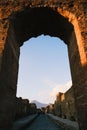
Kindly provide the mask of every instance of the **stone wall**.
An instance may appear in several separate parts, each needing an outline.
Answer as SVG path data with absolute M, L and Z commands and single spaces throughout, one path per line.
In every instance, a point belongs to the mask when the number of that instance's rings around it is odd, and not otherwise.
M 0 100 L 1 98 L 0 105 L 0 129 L 5 129 L 9 127 L 11 127 L 13 117 L 15 116 L 15 111 L 16 97 L 17 81 L 18 70 L 19 62 L 19 49 L 20 49 L 16 41 L 14 31 L 10 25 L 10 28 L 8 32 L 8 37 L 7 35 L 6 43 L 4 47 L 2 58 L 1 68 L 0 75 Z M 8 124 L 9 121 L 9 126 Z
M 36 0 L 38 1 L 32 0 L 20 0 L 22 1 L 17 0 L 13 1 L 14 0 L 1 0 L 0 3 L 0 118 L 0 129 L 4 130 L 9 129 L 15 114 L 14 109 L 16 97 L 17 82 L 18 74 L 19 57 L 20 51 L 20 46 L 23 45 L 23 42 L 33 37 L 36 37 L 42 34 L 47 35 L 58 37 L 64 41 L 67 45 L 68 47 L 70 66 L 73 85 L 74 94 L 75 98 L 75 102 L 77 110 L 78 116 L 78 121 L 80 126 L 80 130 L 86 130 L 87 126 L 87 120 L 86 122 L 87 112 L 87 59 L 87 7 L 87 1 L 85 0 L 54 0 L 56 1 L 50 0 Z M 7 112 L 10 110 L 10 113 Z
M 76 119 L 74 120 L 77 120 L 77 111 L 75 105 L 75 101 L 74 96 L 73 87 L 69 89 L 65 94 L 65 105 L 66 109 L 65 107 L 66 111 L 67 118 L 69 118 L 69 120 L 72 116 Z
M 61 105 L 63 93 L 59 92 L 56 96 L 56 99 L 54 103 L 54 110 L 55 114 L 61 117 L 62 117 L 62 110 Z M 64 94 L 64 96 L 65 96 L 65 95 Z
M 77 120 L 77 113 L 75 105 L 75 101 L 74 97 L 73 88 L 72 87 L 65 93 L 61 93 L 59 92 L 56 97 L 56 100 L 54 104 L 54 114 L 55 114 L 63 118 L 64 118 L 65 115 L 67 117 L 65 118 L 71 119 L 71 117 L 74 117 L 75 120 Z
M 16 101 L 15 112 L 16 113 L 15 116 L 15 120 L 20 119 L 18 118 L 22 118 L 31 114 L 35 114 L 37 111 L 37 107 L 35 103 L 30 103 L 28 99 L 22 99 L 21 97 L 17 98 L 19 97 L 16 97 Z
M 37 111 L 37 107 L 35 103 L 30 103 L 30 112 L 28 113 L 33 114 L 35 114 Z
M 30 113 L 30 107 L 29 100 L 27 99 L 22 99 L 21 97 L 19 98 L 16 97 L 16 107 L 15 108 L 16 112 L 15 119 L 18 119 L 29 115 Z

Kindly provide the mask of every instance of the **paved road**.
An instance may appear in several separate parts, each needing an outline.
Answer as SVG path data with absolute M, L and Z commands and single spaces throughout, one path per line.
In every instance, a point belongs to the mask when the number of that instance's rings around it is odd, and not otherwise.
M 37 116 L 37 114 L 32 114 L 34 115 L 30 115 L 26 117 L 20 119 L 14 122 L 13 125 L 12 130 L 20 130 L 24 127 L 26 127 L 26 125 L 31 123 Z M 25 130 L 25 129 L 24 128 L 24 130 Z
M 36 120 L 30 125 L 28 125 L 30 126 L 25 129 L 27 130 L 62 130 L 60 127 L 55 124 L 50 120 L 49 119 L 46 115 L 42 115 L 38 116 Z

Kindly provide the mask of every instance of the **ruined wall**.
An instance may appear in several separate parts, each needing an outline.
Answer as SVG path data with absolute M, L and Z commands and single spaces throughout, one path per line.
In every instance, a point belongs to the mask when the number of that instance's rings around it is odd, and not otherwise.
M 15 37 L 13 29 L 12 30 L 11 26 L 8 32 L 9 35 L 8 36 L 6 40 L 6 43 L 4 47 L 3 54 L 2 62 L 1 66 L 2 64 L 0 75 L 0 101 L 1 99 L 0 104 L 0 129 L 3 129 L 1 130 L 8 128 L 8 122 L 12 122 L 12 119 L 15 115 L 15 104 L 16 96 L 17 80 L 18 70 L 19 58 L 19 54 L 16 53 L 19 53 L 19 49 L 18 44 L 15 43 L 17 43 Z M 11 127 L 11 124 L 9 124 L 9 127 Z M 4 124 L 5 122 L 5 126 Z
M 15 35 L 14 30 L 10 24 L 9 25 L 8 19 L 4 19 L 4 17 L 0 22 L 1 31 L 0 38 L 1 39 L 0 42 L 0 62 L 1 60 L 0 69 L 0 129 L 2 129 L 3 130 L 9 128 L 7 127 L 11 127 L 11 123 L 13 118 L 15 115 L 16 94 L 17 82 L 18 69 L 19 59 L 19 49 L 20 49 L 15 38 Z M 8 126 L 8 122 L 10 122 L 9 124 Z M 10 28 L 9 30 L 7 29 Z M 4 124 L 5 122 L 5 126 Z
M 54 113 L 59 116 L 62 117 L 62 111 L 61 102 L 62 104 L 61 96 L 64 94 L 60 92 L 56 95 L 56 99 L 54 103 Z
M 16 112 L 15 119 L 23 118 L 24 117 L 29 115 L 30 113 L 30 107 L 29 100 L 27 99 L 22 99 L 21 97 L 17 98 L 16 96 L 16 107 L 15 108 Z
M 24 118 L 22 117 L 29 116 L 31 114 L 36 114 L 37 111 L 37 107 L 35 103 L 29 103 L 29 100 L 27 99 L 22 99 L 21 97 L 17 98 L 19 97 L 16 97 L 16 101 L 15 112 L 16 110 L 15 120 L 18 120 L 20 118 Z
M 41 34 L 42 34 L 59 37 L 67 44 L 68 48 L 70 64 L 72 78 L 76 105 L 78 112 L 78 119 L 80 127 L 80 130 L 86 130 L 87 126 L 87 121 L 85 120 L 87 116 L 87 83 L 87 7 L 87 1 L 85 0 L 54 0 L 56 1 L 50 0 L 36 0 L 38 1 L 32 0 L 20 0 L 22 1 L 17 0 L 13 1 L 14 0 L 1 0 L 0 3 L 0 107 L 0 116 L 0 129 L 5 130 L 10 127 L 11 123 L 14 118 L 14 106 L 17 84 L 18 63 L 19 57 L 19 48 L 23 43 L 25 41 L 32 37 L 35 37 Z M 44 17 L 49 11 L 48 15 L 53 16 L 53 22 L 51 18 L 50 22 L 46 23 L 46 21 L 47 17 L 40 22 L 39 16 L 42 20 L 42 13 Z M 22 18 L 24 20 L 24 18 L 27 20 L 21 22 Z M 55 12 L 59 15 L 56 18 Z M 46 9 L 45 13 L 43 12 L 44 8 L 46 8 Z M 10 110 L 10 114 L 9 115 L 8 110 Z M 26 21 L 28 20 L 29 24 Z M 42 21 L 43 24 L 41 26 Z M 36 16 L 35 14 L 36 11 Z M 70 25 L 72 24 L 73 26 Z M 8 114 L 8 119 L 7 117 Z
M 66 111 L 67 118 L 71 119 L 72 115 L 75 119 L 76 121 L 77 119 L 77 113 L 75 105 L 75 101 L 74 96 L 73 87 L 71 87 L 65 94 L 65 103 L 62 105 L 65 107 Z
M 73 88 L 72 86 L 69 90 L 64 93 L 60 93 L 60 92 L 57 94 L 56 99 L 54 105 L 54 113 L 59 116 L 63 118 L 66 118 L 64 117 L 65 115 L 67 119 L 71 119 L 72 115 L 73 117 L 73 119 L 77 120 L 77 113 L 75 105 L 74 93 Z

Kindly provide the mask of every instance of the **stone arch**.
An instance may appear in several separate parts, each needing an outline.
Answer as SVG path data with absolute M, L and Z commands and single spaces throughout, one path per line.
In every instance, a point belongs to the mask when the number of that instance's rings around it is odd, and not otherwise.
M 86 40 L 87 42 L 86 33 L 86 14 L 86 10 L 83 3 L 82 2 L 78 0 L 77 2 L 71 1 L 67 1 L 60 2 L 62 1 L 56 1 L 52 2 L 51 0 L 46 0 L 44 1 L 40 0 L 36 1 L 32 0 L 33 1 L 23 0 L 20 2 L 16 0 L 15 2 L 11 0 L 10 1 L 10 2 L 6 0 L 5 2 L 1 1 L 0 4 L 1 9 L 0 12 L 1 12 L 0 19 L 1 20 L 0 25 L 1 29 L 0 34 L 1 34 L 0 43 L 0 101 L 1 99 L 0 106 L 0 116 L 1 114 L 0 123 L 0 129 L 4 130 L 10 127 L 11 124 L 15 114 L 15 109 L 14 111 L 15 104 L 17 81 L 18 68 L 19 64 L 20 47 L 23 43 L 23 42 L 32 37 L 36 37 L 41 34 L 59 37 L 66 43 L 68 47 L 70 64 L 71 70 L 71 74 L 73 83 L 73 87 L 75 96 L 76 105 L 78 112 L 78 120 L 80 128 L 80 130 L 86 130 L 87 126 L 86 118 L 87 114 L 87 105 L 86 101 L 87 97 L 86 91 L 87 93 L 87 77 L 86 79 L 87 71 L 87 65 Z M 10 111 L 10 113 L 7 112 Z M 84 19 L 84 24 L 83 22 Z

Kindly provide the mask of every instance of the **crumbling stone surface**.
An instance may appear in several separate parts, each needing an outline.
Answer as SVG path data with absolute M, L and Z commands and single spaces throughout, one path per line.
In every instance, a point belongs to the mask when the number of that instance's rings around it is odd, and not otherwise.
M 0 129 L 3 130 L 9 129 L 11 125 L 14 118 L 15 112 L 14 112 L 16 96 L 17 83 L 18 73 L 19 62 L 20 48 L 23 44 L 23 42 L 33 37 L 36 37 L 42 34 L 47 35 L 58 37 L 64 41 L 67 45 L 68 49 L 70 65 L 72 79 L 75 97 L 75 100 L 77 109 L 78 117 L 78 121 L 80 126 L 80 130 L 86 130 L 87 126 L 87 120 L 86 122 L 87 112 L 87 105 L 86 101 L 87 97 L 86 92 L 87 94 L 87 39 L 87 0 L 1 0 L 0 3 Z M 7 112 L 10 111 L 10 114 Z

